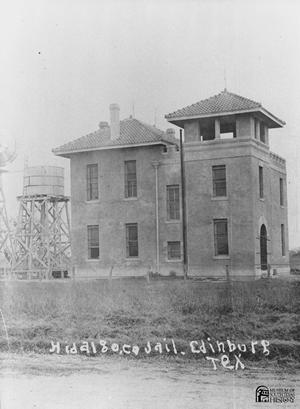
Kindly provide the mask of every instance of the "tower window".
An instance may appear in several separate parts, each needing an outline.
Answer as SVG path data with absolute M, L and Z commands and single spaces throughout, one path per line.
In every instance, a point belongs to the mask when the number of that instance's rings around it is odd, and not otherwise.
M 285 256 L 286 255 L 285 244 L 285 228 L 284 224 L 281 224 L 281 244 L 282 256 Z
M 168 185 L 167 188 L 167 220 L 179 220 L 180 218 L 180 208 L 179 189 L 179 185 Z
M 226 188 L 226 166 L 224 165 L 218 165 L 216 166 L 212 166 L 213 186 L 213 196 L 216 197 L 223 196 L 223 197 L 227 195 Z
M 215 219 L 214 222 L 214 240 L 215 252 L 215 256 L 223 255 L 227 255 L 229 254 L 228 241 L 228 223 L 227 219 Z
M 264 123 L 260 122 L 260 141 L 264 143 L 265 143 L 265 127 Z
M 259 198 L 264 198 L 264 188 L 263 171 L 263 167 L 261 166 L 259 166 Z
M 280 196 L 280 206 L 284 206 L 284 199 L 283 184 L 283 178 L 280 178 L 279 180 Z
M 259 122 L 255 117 L 254 122 L 254 133 L 255 139 L 259 139 Z
M 231 139 L 236 137 L 236 120 L 229 117 L 224 117 L 220 119 L 220 139 Z

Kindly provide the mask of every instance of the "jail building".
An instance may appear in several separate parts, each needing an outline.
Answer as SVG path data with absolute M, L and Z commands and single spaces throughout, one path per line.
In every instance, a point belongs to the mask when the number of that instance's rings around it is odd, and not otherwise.
M 289 272 L 286 175 L 285 160 L 270 151 L 269 140 L 273 128 L 284 127 L 284 122 L 269 112 L 259 103 L 224 90 L 219 94 L 173 112 L 165 116 L 169 123 L 184 131 L 183 152 L 184 156 L 188 275 L 203 277 L 226 277 L 226 273 L 237 279 L 257 278 L 268 271 L 272 274 L 285 274 Z M 98 130 L 54 149 L 55 154 L 71 160 L 71 230 L 72 262 L 78 278 L 107 277 L 113 270 L 113 276 L 132 276 L 145 275 L 149 270 L 164 275 L 183 275 L 183 253 L 181 179 L 181 166 L 179 144 L 173 127 L 164 132 L 133 117 L 120 121 L 118 104 L 110 104 L 110 123 L 100 122 Z

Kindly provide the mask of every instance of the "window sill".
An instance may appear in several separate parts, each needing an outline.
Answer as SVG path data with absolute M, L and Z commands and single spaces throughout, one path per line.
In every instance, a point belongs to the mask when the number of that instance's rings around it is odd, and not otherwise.
M 125 260 L 128 261 L 140 261 L 140 258 L 138 257 L 126 257 Z
M 227 201 L 228 199 L 228 197 L 226 196 L 212 196 L 211 199 L 213 201 Z
M 130 197 L 128 198 L 124 197 L 123 200 L 126 201 L 134 201 L 138 200 L 138 197 Z
M 265 198 L 259 198 L 260 201 L 263 202 L 265 201 Z
M 101 259 L 100 258 L 94 259 L 90 258 L 92 259 L 87 258 L 89 259 L 86 259 L 86 262 L 93 262 L 93 263 L 101 261 Z
M 182 263 L 183 261 L 183 259 L 181 258 L 177 259 L 166 259 L 166 262 L 171 263 L 179 263 L 177 262 Z
M 281 209 L 285 209 L 285 206 L 284 205 L 280 205 L 280 206 Z
M 165 223 L 168 224 L 176 224 L 181 223 L 181 219 L 175 219 L 173 220 L 165 220 Z
M 85 200 L 85 203 L 88 204 L 95 204 L 100 203 L 100 200 L 98 199 L 94 199 L 96 200 Z
M 216 260 L 230 260 L 230 256 L 228 255 L 219 255 L 217 256 L 213 256 L 213 259 Z

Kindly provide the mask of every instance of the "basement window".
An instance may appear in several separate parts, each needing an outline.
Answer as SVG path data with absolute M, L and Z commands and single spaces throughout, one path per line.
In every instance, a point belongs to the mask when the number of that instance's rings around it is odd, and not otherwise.
M 171 242 L 167 242 L 167 252 L 168 260 L 180 260 L 181 258 L 181 245 L 180 241 L 169 241 Z

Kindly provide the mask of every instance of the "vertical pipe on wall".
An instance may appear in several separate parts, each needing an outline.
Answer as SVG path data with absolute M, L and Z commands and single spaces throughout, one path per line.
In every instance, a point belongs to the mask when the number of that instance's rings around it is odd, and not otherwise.
M 183 269 L 184 279 L 187 279 L 188 273 L 188 267 L 187 246 L 187 234 L 186 211 L 186 205 L 185 182 L 185 178 L 184 155 L 183 148 L 182 135 L 182 131 L 180 128 L 180 163 L 181 175 L 181 179 L 182 211 L 182 227 L 183 249 Z
M 160 273 L 160 267 L 159 248 L 159 206 L 158 197 L 159 193 L 158 186 L 158 168 L 160 163 L 159 161 L 158 161 L 151 162 L 155 169 L 155 207 L 156 227 L 156 273 Z

